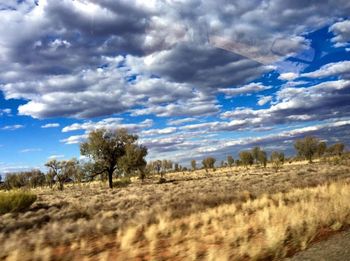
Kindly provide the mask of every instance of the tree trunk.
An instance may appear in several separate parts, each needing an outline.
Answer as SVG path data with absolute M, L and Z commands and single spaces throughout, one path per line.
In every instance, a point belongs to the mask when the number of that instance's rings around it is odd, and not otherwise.
M 61 191 L 63 191 L 64 187 L 64 181 L 59 180 L 58 184 L 59 183 L 58 189 Z
M 310 156 L 309 159 L 309 164 L 313 163 L 312 162 L 312 156 Z
M 110 188 L 112 189 L 113 187 L 113 179 L 112 181 L 113 175 L 113 169 L 109 169 L 108 173 L 109 187 Z

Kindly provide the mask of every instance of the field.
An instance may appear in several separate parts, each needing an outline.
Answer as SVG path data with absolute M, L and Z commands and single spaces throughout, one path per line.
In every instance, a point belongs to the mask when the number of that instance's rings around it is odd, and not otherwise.
M 242 167 L 222 168 L 207 173 L 203 170 L 166 174 L 167 183 L 158 184 L 159 177 L 155 175 L 142 182 L 133 178 L 131 184 L 112 189 L 107 189 L 107 184 L 96 182 L 69 185 L 62 191 L 43 188 L 32 190 L 39 198 L 28 211 L 19 213 L 10 213 L 0 216 L 0 259 L 11 260 L 201 260 L 279 260 L 307 247 L 311 242 L 348 227 L 350 223 L 350 166 L 347 162 L 333 166 L 327 163 L 299 164 L 286 164 L 276 173 L 269 165 L 266 169 L 253 166 L 248 169 Z

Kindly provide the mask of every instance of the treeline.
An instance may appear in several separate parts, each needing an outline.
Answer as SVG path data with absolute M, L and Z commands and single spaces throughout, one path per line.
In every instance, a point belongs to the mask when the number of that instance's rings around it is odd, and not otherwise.
M 23 187 L 34 188 L 38 186 L 47 186 L 51 187 L 56 186 L 62 191 L 64 188 L 64 184 L 68 182 L 79 183 L 93 180 L 98 176 L 103 180 L 108 180 L 109 188 L 113 188 L 113 178 L 115 177 L 139 175 L 140 179 L 144 179 L 146 175 L 146 167 L 147 163 L 145 159 L 147 152 L 147 148 L 137 143 L 138 135 L 129 134 L 126 129 L 119 129 L 114 131 L 110 131 L 105 129 L 100 129 L 91 132 L 86 141 L 80 144 L 80 152 L 86 159 L 82 161 L 78 161 L 75 159 L 59 161 L 55 159 L 48 161 L 45 165 L 48 170 L 45 174 L 38 170 L 16 173 L 11 173 L 7 174 L 2 185 L 5 189 L 19 188 Z
M 113 178 L 118 177 L 123 177 L 138 176 L 142 181 L 150 174 L 159 174 L 161 182 L 165 181 L 165 174 L 171 172 L 187 171 L 188 169 L 173 161 L 165 159 L 152 161 L 147 163 L 145 159 L 148 151 L 145 146 L 138 144 L 138 136 L 128 133 L 125 129 L 121 129 L 114 131 L 109 131 L 105 129 L 100 129 L 91 132 L 86 141 L 80 144 L 80 151 L 85 160 L 79 161 L 75 159 L 67 160 L 51 160 L 46 163 L 47 171 L 46 173 L 36 170 L 7 174 L 3 182 L 0 175 L 0 188 L 10 189 L 26 187 L 27 188 L 34 188 L 42 186 L 55 187 L 63 191 L 65 183 L 78 183 L 91 181 L 99 177 L 101 180 L 108 181 L 109 187 L 113 188 Z M 254 164 L 259 165 L 265 168 L 269 162 L 276 171 L 287 161 L 306 159 L 311 163 L 314 158 L 340 157 L 343 155 L 345 147 L 343 143 L 337 143 L 329 146 L 315 137 L 309 136 L 295 141 L 294 146 L 297 155 L 293 158 L 286 159 L 284 153 L 280 151 L 273 151 L 268 158 L 268 153 L 258 146 L 252 149 L 239 152 L 239 158 L 235 160 L 231 154 L 227 156 L 226 161 L 222 160 L 220 166 L 224 167 L 241 166 L 248 167 Z M 212 157 L 206 157 L 201 162 L 202 166 L 198 166 L 196 160 L 191 160 L 190 165 L 193 171 L 199 168 L 205 169 L 207 173 L 211 169 L 215 171 L 216 158 Z
M 312 164 L 312 159 L 318 158 L 339 157 L 334 159 L 337 160 L 344 154 L 345 146 L 343 143 L 336 143 L 329 146 L 324 142 L 313 136 L 308 136 L 295 141 L 294 146 L 296 153 L 296 157 L 286 158 L 283 152 L 279 151 L 272 151 L 269 158 L 267 153 L 261 147 L 257 146 L 252 149 L 239 152 L 239 158 L 235 160 L 232 155 L 227 155 L 226 161 L 222 160 L 220 166 L 223 167 L 242 166 L 247 167 L 255 164 L 266 168 L 267 163 L 271 163 L 273 168 L 277 171 L 284 163 L 286 161 L 308 160 L 308 162 Z M 202 160 L 202 169 L 205 169 L 207 173 L 209 169 L 215 170 L 215 165 L 216 159 L 213 157 L 207 157 Z M 193 171 L 197 169 L 197 162 L 193 159 L 190 163 Z

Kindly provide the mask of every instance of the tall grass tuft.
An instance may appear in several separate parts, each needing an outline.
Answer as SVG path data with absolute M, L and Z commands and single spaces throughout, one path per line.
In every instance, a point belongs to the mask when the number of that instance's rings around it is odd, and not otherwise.
M 36 201 L 37 197 L 37 196 L 29 192 L 21 191 L 12 191 L 10 192 L 0 192 L 0 214 L 3 214 L 11 212 L 16 212 L 23 211 L 27 209 Z

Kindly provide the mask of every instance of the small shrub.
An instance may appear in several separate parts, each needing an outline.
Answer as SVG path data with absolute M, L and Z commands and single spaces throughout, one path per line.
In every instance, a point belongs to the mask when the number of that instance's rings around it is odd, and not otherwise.
M 33 194 L 28 192 L 18 191 L 15 191 L 11 192 L 0 192 L 0 214 L 4 214 L 10 212 L 14 212 L 23 211 L 27 209 L 36 201 L 37 197 L 37 196 Z
M 130 183 L 131 185 L 131 182 L 130 177 L 123 177 L 117 180 L 117 181 L 113 183 L 114 186 L 119 187 L 127 187 Z
M 168 182 L 167 181 L 165 178 L 161 177 L 158 183 L 161 184 Z

